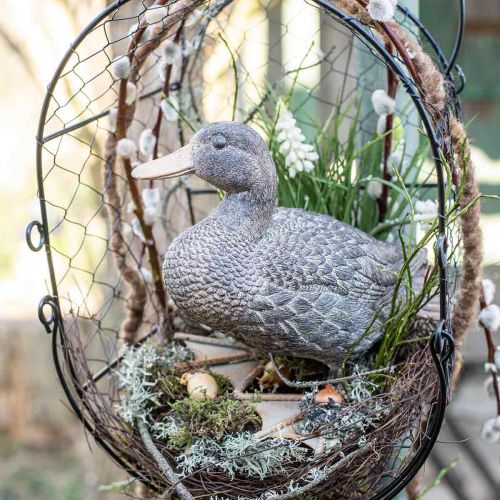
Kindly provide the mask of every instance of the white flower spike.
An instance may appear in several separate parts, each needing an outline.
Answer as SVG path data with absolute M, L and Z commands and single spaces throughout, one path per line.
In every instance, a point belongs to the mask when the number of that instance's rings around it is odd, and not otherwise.
M 127 138 L 123 138 L 117 142 L 116 147 L 116 151 L 117 155 L 127 159 L 129 159 L 133 157 L 136 151 L 136 147 L 133 141 Z
M 490 305 L 493 301 L 495 296 L 496 288 L 496 287 L 492 280 L 488 279 L 484 279 L 486 280 L 483 280 L 483 288 L 484 298 L 486 305 Z
M 500 327 L 500 308 L 496 305 L 492 304 L 481 310 L 479 317 L 479 323 L 486 328 L 492 331 L 497 331 Z
M 388 95 L 384 89 L 377 89 L 372 93 L 371 100 L 374 110 L 379 116 L 384 115 L 393 114 L 395 110 L 396 104 L 395 100 Z
M 139 140 L 139 150 L 143 156 L 149 159 L 153 154 L 156 143 L 156 138 L 151 129 L 144 129 L 141 133 Z
M 114 76 L 118 79 L 125 79 L 129 77 L 130 73 L 130 59 L 126 56 L 121 56 L 116 58 L 111 65 L 111 69 Z
M 279 151 L 285 158 L 285 164 L 288 170 L 289 177 L 293 179 L 298 172 L 312 172 L 319 157 L 315 151 L 313 146 L 305 142 L 305 137 L 299 127 L 296 126 L 296 120 L 283 102 L 279 103 L 279 117 L 276 124 L 276 139 L 279 145 Z
M 390 21 L 394 17 L 397 4 L 397 0 L 370 0 L 367 6 L 367 11 L 371 18 L 376 21 L 382 22 L 386 22 Z

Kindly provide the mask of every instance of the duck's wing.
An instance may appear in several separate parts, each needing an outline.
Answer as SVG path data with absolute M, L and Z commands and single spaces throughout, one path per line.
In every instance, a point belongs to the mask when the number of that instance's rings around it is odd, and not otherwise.
M 403 261 L 400 249 L 397 246 L 382 242 L 353 227 L 328 216 L 297 209 L 281 209 L 276 210 L 267 233 L 258 246 L 255 256 L 255 262 L 260 276 L 264 277 L 270 284 L 293 290 L 319 289 L 354 298 L 362 298 L 367 302 L 379 300 L 391 294 Z
M 397 247 L 374 239 L 363 232 L 330 217 L 297 209 L 277 209 L 267 232 L 252 255 L 258 283 L 241 331 L 248 342 L 253 340 L 271 351 L 280 349 L 291 354 L 319 359 L 333 364 L 351 353 L 358 354 L 367 350 L 381 334 L 381 325 L 387 317 L 387 305 L 391 299 L 403 259 Z

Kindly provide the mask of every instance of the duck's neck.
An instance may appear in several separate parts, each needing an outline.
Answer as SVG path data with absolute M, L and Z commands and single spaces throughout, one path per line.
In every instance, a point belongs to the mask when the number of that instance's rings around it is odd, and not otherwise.
M 277 188 L 275 174 L 269 179 L 263 179 L 261 183 L 253 188 L 249 191 L 238 193 L 227 193 L 222 202 L 212 216 L 216 220 L 232 231 L 245 234 L 251 238 L 257 238 L 263 235 L 267 229 L 271 220 L 275 205 L 277 193 Z

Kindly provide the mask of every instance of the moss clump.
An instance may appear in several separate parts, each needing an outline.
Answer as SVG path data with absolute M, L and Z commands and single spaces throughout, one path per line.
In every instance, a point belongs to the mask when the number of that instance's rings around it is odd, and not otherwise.
M 209 374 L 213 376 L 217 383 L 218 387 L 218 392 L 220 395 L 227 396 L 232 392 L 233 388 L 231 383 L 228 378 L 220 374 L 208 371 Z
M 250 426 L 257 428 L 260 423 L 260 417 L 256 414 L 255 405 L 222 397 L 214 399 L 194 400 L 187 398 L 171 403 L 169 415 L 176 423 L 176 431 L 169 436 L 169 443 L 176 447 L 185 447 L 191 445 L 194 438 L 209 437 L 217 441 L 221 439 L 226 433 L 235 432 L 240 432 Z
M 170 448 L 183 449 L 199 438 L 222 439 L 225 433 L 238 432 L 249 429 L 257 429 L 260 423 L 260 418 L 256 412 L 255 405 L 242 401 L 230 399 L 232 388 L 230 381 L 222 375 L 203 370 L 213 376 L 218 386 L 218 397 L 214 399 L 207 398 L 199 400 L 191 399 L 181 378 L 185 371 L 176 367 L 176 363 L 190 361 L 194 356 L 183 344 L 173 344 L 165 348 L 158 348 L 149 344 L 127 350 L 117 372 L 124 392 L 124 396 L 118 408 L 122 417 L 129 425 L 134 425 L 137 419 L 150 425 L 154 438 L 163 440 Z
M 179 427 L 168 435 L 168 441 L 169 447 L 176 449 L 183 449 L 190 445 L 193 441 L 193 437 L 190 432 L 186 427 Z

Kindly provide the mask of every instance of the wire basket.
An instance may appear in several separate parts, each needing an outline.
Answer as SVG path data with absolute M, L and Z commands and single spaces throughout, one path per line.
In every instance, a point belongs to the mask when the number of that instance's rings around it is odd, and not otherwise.
M 456 133 L 460 110 L 457 95 L 463 86 L 463 77 L 455 62 L 462 34 L 449 61 L 425 27 L 407 10 L 399 6 L 394 23 L 375 22 L 367 15 L 366 2 L 313 0 L 301 2 L 257 2 L 229 0 L 155 2 L 119 0 L 108 7 L 85 28 L 63 58 L 49 86 L 40 117 L 37 153 L 37 171 L 42 220 L 30 223 L 26 237 L 31 250 L 47 252 L 52 292 L 39 303 L 39 318 L 52 337 L 55 366 L 74 413 L 117 464 L 157 493 L 184 486 L 196 497 L 259 498 L 330 495 L 336 498 L 367 496 L 384 499 L 400 491 L 422 466 L 438 435 L 448 400 L 455 356 L 451 302 L 457 283 L 456 267 L 461 243 L 446 206 L 456 200 L 463 174 L 456 151 L 466 143 Z M 354 441 L 307 464 L 292 463 L 259 481 L 240 473 L 230 479 L 221 471 L 202 466 L 176 483 L 167 477 L 135 428 L 125 423 L 115 409 L 120 400 L 120 388 L 115 373 L 123 359 L 123 343 L 138 346 L 152 339 L 171 340 L 174 331 L 207 336 L 206 329 L 181 315 L 168 300 L 161 278 L 160 261 L 174 237 L 206 214 L 217 202 L 217 191 L 200 183 L 159 181 L 161 213 L 152 225 L 144 223 L 145 207 L 130 171 L 134 163 L 149 159 L 143 150 L 121 163 L 116 155 L 116 142 L 126 136 L 137 143 L 145 129 L 157 137 L 152 155 L 168 153 L 187 143 L 194 132 L 206 123 L 232 119 L 262 128 L 261 113 L 273 114 L 278 96 L 289 95 L 288 105 L 306 136 L 314 132 L 313 115 L 321 123 L 327 122 L 333 110 L 346 121 L 336 131 L 339 144 L 348 142 L 351 126 L 360 145 L 371 141 L 379 120 L 370 103 L 371 94 L 385 84 L 397 90 L 397 106 L 405 147 L 401 161 L 411 160 L 424 142 L 430 153 L 422 162 L 419 178 L 408 177 L 401 183 L 411 199 L 437 197 L 439 210 L 435 233 L 438 311 L 432 322 L 416 323 L 414 328 L 431 339 L 399 354 L 404 363 L 398 380 L 390 391 L 377 397 L 391 408 L 364 444 Z M 388 205 L 373 199 L 373 211 L 381 228 L 381 239 L 397 235 L 398 226 L 389 224 Z M 422 61 L 445 74 L 439 81 L 426 81 Z M 117 78 L 116 60 L 124 57 L 131 62 L 128 75 Z M 477 288 L 457 292 L 459 304 L 475 299 Z M 363 219 L 355 209 L 348 216 L 348 222 L 363 228 Z M 155 442 L 174 468 L 176 454 Z M 179 51 L 175 65 L 165 55 L 169 50 Z M 470 309 L 461 307 L 460 331 Z M 41 236 L 36 243 L 32 234 L 35 226 Z M 367 197 L 367 184 L 358 192 Z M 467 241 L 461 258 L 467 259 Z

